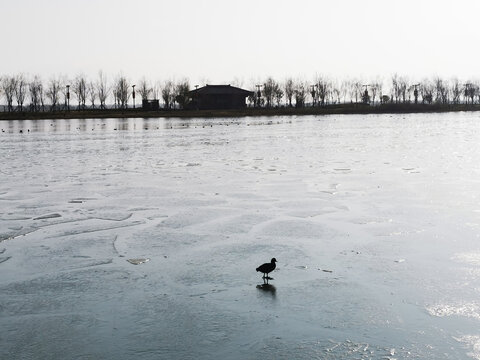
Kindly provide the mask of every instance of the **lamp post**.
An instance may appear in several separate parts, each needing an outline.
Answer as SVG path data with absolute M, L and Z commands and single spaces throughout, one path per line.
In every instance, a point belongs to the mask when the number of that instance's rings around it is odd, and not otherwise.
M 132 85 L 132 91 L 133 105 L 134 110 L 135 108 L 135 86 L 137 85 Z
M 418 102 L 418 92 L 417 87 L 421 85 L 419 84 L 415 84 L 413 85 L 414 87 L 414 100 L 416 105 Z
M 254 86 L 258 87 L 257 88 L 257 99 L 256 97 L 257 102 L 257 106 L 260 107 L 261 103 L 261 90 L 260 90 L 263 85 L 259 84 L 258 84 Z
M 465 86 L 464 95 L 466 99 L 466 104 L 468 104 L 468 98 L 472 99 L 471 100 L 471 102 L 472 106 L 474 102 L 475 88 L 474 84 L 470 83 L 467 83 L 463 85 Z
M 68 112 L 70 110 L 69 106 L 70 94 L 70 90 L 69 92 L 70 85 L 66 85 L 67 92 L 66 93 L 67 108 Z

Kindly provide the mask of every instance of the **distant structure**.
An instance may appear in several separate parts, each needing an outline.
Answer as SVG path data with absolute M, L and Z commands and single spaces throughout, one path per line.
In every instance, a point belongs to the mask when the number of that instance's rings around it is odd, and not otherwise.
M 255 94 L 250 91 L 228 85 L 208 85 L 198 88 L 187 93 L 191 100 L 188 106 L 193 109 L 207 110 L 216 109 L 240 109 L 246 107 L 246 98 Z
M 145 110 L 159 110 L 159 100 L 157 99 L 151 100 L 146 99 L 142 100 L 142 109 Z
M 367 84 L 368 85 L 361 85 L 365 87 L 365 90 L 363 94 L 362 95 L 362 100 L 363 104 L 369 104 L 370 102 L 370 97 L 368 91 L 368 86 L 371 86 Z

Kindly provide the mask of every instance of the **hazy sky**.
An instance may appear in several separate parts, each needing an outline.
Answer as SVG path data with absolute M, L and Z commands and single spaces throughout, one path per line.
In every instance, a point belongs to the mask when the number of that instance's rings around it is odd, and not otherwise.
M 414 79 L 435 75 L 446 77 L 457 76 L 461 78 L 476 77 L 480 73 L 479 28 L 480 0 L 437 0 L 225 0 L 0 0 L 2 18 L 0 24 L 1 43 L 0 74 L 20 73 L 39 74 L 46 79 L 55 73 L 73 76 L 82 72 L 94 78 L 100 69 L 112 76 L 122 73 L 135 82 L 143 76 L 153 80 L 188 77 L 192 84 L 215 83 L 231 83 L 236 78 L 243 80 L 244 85 L 270 75 L 280 80 L 288 76 L 312 79 L 317 75 L 324 74 L 332 77 L 355 76 L 368 79 L 376 75 L 387 77 L 396 72 Z

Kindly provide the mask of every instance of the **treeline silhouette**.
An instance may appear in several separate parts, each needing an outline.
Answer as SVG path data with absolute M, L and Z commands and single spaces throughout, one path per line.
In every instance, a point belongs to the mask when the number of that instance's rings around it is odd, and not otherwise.
M 444 79 L 440 77 L 426 78 L 419 82 L 410 81 L 408 77 L 395 74 L 388 78 L 377 77 L 373 81 L 365 82 L 354 79 L 337 80 L 324 76 L 318 76 L 312 81 L 290 78 L 280 81 L 270 77 L 260 81 L 252 81 L 246 86 L 242 80 L 235 79 L 231 85 L 245 88 L 253 92 L 247 99 L 249 106 L 266 108 L 289 107 L 323 106 L 345 104 L 367 104 L 373 106 L 388 104 L 475 104 L 480 103 L 480 83 L 472 80 L 463 82 L 456 78 Z M 29 76 L 22 74 L 0 76 L 0 94 L 4 111 L 39 112 L 49 112 L 74 109 L 78 110 L 95 109 L 124 109 L 141 106 L 141 101 L 146 100 L 159 99 L 160 109 L 167 110 L 188 108 L 189 98 L 188 93 L 192 88 L 188 79 L 151 82 L 144 77 L 137 82 L 133 82 L 121 74 L 109 80 L 104 72 L 100 71 L 95 79 L 90 79 L 82 73 L 73 78 L 62 76 L 54 76 L 45 81 L 38 75 Z

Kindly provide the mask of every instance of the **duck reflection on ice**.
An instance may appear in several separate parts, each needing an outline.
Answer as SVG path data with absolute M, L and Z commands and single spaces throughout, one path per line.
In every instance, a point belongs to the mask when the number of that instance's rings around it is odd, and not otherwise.
M 256 286 L 256 288 L 266 293 L 268 293 L 272 295 L 272 297 L 275 297 L 276 295 L 276 287 L 273 285 L 266 283 L 262 284 L 260 284 Z

